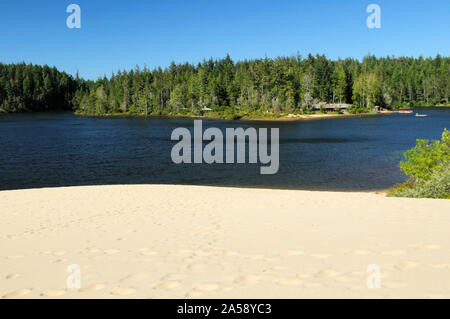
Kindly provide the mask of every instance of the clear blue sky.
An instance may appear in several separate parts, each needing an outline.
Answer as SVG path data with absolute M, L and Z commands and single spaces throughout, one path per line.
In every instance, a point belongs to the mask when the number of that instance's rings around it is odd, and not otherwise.
M 53 65 L 72 74 L 78 70 L 81 76 L 92 79 L 122 69 L 128 69 L 146 64 L 150 68 L 169 65 L 171 61 L 196 63 L 208 57 L 219 58 L 229 53 L 234 60 L 292 55 L 298 52 L 304 56 L 310 53 L 322 53 L 331 58 L 346 57 L 360 58 L 369 53 L 379 56 L 393 55 L 398 56 L 434 56 L 438 53 L 447 57 L 450 52 L 450 0 L 293 0 L 289 1 L 243 0 L 239 1 L 195 0 L 129 0 L 125 1 L 103 0 L 41 0 L 0 0 L 0 61 L 4 63 L 22 62 Z M 82 12 L 82 29 L 69 29 L 66 25 L 66 7 L 72 3 L 80 5 Z M 366 25 L 366 8 L 371 2 L 381 6 L 382 29 L 368 29 Z

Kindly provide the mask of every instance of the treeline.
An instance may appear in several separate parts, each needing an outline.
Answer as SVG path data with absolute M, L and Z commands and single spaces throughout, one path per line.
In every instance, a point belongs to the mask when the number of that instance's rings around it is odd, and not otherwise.
M 240 112 L 306 112 L 310 106 L 320 102 L 353 104 L 353 111 L 361 111 L 377 105 L 388 108 L 396 108 L 400 106 L 427 106 L 449 104 L 450 94 L 450 57 L 421 58 L 393 57 L 378 58 L 368 55 L 361 61 L 350 58 L 333 61 L 321 55 L 303 57 L 299 56 L 260 59 L 236 62 L 229 57 L 217 60 L 210 59 L 196 65 L 172 63 L 168 68 L 150 69 L 137 67 L 130 71 L 120 71 L 109 78 L 104 77 L 94 81 L 85 81 L 60 72 L 53 68 L 21 64 L 11 65 L 0 64 L 0 110 L 11 112 L 58 109 L 71 109 L 82 114 L 200 114 L 205 107 L 224 114 Z
M 41 66 L 23 63 L 6 65 L 0 63 L 0 112 L 12 113 L 17 112 L 44 111 L 51 110 L 72 110 L 74 106 L 72 102 L 76 92 L 80 90 L 84 85 L 84 81 L 77 79 L 63 72 L 59 72 L 55 67 Z
M 234 63 L 228 55 L 225 59 L 204 61 L 195 66 L 187 63 L 178 65 L 173 63 L 166 69 L 147 70 L 137 67 L 133 70 L 120 72 L 109 79 L 105 78 L 96 81 L 85 94 L 80 94 L 75 104 L 79 112 L 89 114 L 126 113 L 137 114 L 198 113 L 205 107 L 218 111 L 299 112 L 318 102 L 354 104 L 354 109 L 366 109 L 377 105 L 390 108 L 408 105 L 433 105 L 448 104 L 450 97 L 450 58 L 438 56 L 434 58 L 377 58 L 373 56 L 366 56 L 362 62 L 350 58 L 343 60 L 331 61 L 322 55 L 310 56 L 303 59 L 299 56 L 243 61 Z

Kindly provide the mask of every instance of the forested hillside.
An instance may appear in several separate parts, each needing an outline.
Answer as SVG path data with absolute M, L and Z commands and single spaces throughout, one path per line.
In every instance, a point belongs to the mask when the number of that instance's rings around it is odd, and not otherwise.
M 164 114 L 170 111 L 198 113 L 203 107 L 232 112 L 237 110 L 252 111 L 300 111 L 306 106 L 319 102 L 355 104 L 355 108 L 365 108 L 378 105 L 390 108 L 406 105 L 429 105 L 448 104 L 450 97 L 450 58 L 438 56 L 434 58 L 376 58 L 368 55 L 362 62 L 352 59 L 332 61 L 323 56 L 318 55 L 314 57 L 310 55 L 303 60 L 300 56 L 246 61 L 234 63 L 229 57 L 219 60 L 208 60 L 197 65 L 185 64 L 177 65 L 172 63 L 168 69 L 142 70 L 138 68 L 129 72 L 120 72 L 109 79 L 99 79 L 77 104 L 79 112 L 93 114 L 116 113 L 153 113 Z
M 298 56 L 233 62 L 229 56 L 219 60 L 206 60 L 196 65 L 172 63 L 168 68 L 147 69 L 138 67 L 130 71 L 121 71 L 109 77 L 87 82 L 60 72 L 53 68 L 21 64 L 11 65 L 0 64 L 0 111 L 11 112 L 62 109 L 70 109 L 83 114 L 200 114 L 205 106 L 225 115 L 243 112 L 251 113 L 276 112 L 306 112 L 307 106 L 320 102 L 354 104 L 353 111 L 363 111 L 376 105 L 384 107 L 448 105 L 450 97 L 450 57 L 421 58 L 394 57 L 378 58 L 369 55 L 361 61 L 349 58 L 332 61 L 321 55 L 303 57 Z
M 6 65 L 0 63 L 0 112 L 12 113 L 17 112 L 42 111 L 53 110 L 73 110 L 72 100 L 76 91 L 83 87 L 84 81 L 78 80 L 63 72 L 59 72 L 55 67 L 51 68 L 47 66 L 27 65 L 23 63 Z

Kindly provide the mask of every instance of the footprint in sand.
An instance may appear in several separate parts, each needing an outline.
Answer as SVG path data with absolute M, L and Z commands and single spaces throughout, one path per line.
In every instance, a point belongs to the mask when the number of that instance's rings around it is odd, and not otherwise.
M 65 292 L 64 290 L 63 290 L 45 290 L 39 295 L 46 297 L 55 297 L 60 296 L 66 293 Z
M 24 255 L 10 255 L 12 256 L 8 256 L 7 259 L 13 260 L 17 259 L 24 258 Z
M 414 268 L 418 266 L 419 264 L 417 262 L 409 261 L 404 261 L 394 265 L 394 267 L 400 270 L 402 270 Z
M 351 274 L 349 275 L 361 277 L 363 276 L 367 276 L 367 272 L 361 271 L 353 271 L 349 273 Z
M 182 257 L 188 256 L 192 254 L 192 251 L 190 250 L 180 250 L 172 252 L 171 251 L 170 255 Z
M 14 291 L 6 294 L 6 295 L 3 296 L 3 298 L 16 298 L 24 296 L 30 293 L 31 293 L 31 289 L 21 289 Z
M 10 274 L 6 276 L 6 279 L 11 280 L 16 278 L 20 276 L 19 274 Z
M 260 279 L 260 277 L 252 275 L 245 275 L 243 276 L 237 277 L 233 282 L 241 285 L 252 285 L 258 283 Z
M 136 291 L 136 290 L 132 288 L 127 288 L 117 287 L 113 289 L 111 293 L 113 295 L 119 295 L 121 296 L 134 294 Z
M 430 264 L 429 266 L 436 269 L 450 269 L 450 264 Z
M 350 277 L 344 276 L 339 277 L 335 278 L 335 281 L 340 282 L 347 283 L 345 282 L 350 282 L 354 280 L 355 279 Z
M 314 282 L 310 283 L 307 283 L 303 284 L 303 287 L 306 288 L 319 288 L 323 287 L 323 285 L 319 283 L 315 283 Z
M 58 263 L 65 262 L 68 260 L 64 258 L 61 259 L 57 259 L 52 261 L 52 263 Z
M 249 255 L 245 256 L 249 259 L 254 260 L 259 260 L 264 258 L 264 255 L 254 254 L 253 255 Z
M 332 270 L 324 270 L 317 272 L 315 275 L 315 277 L 320 278 L 328 278 L 337 276 L 339 273 L 339 272 Z
M 52 263 L 58 263 L 65 262 L 68 260 L 63 258 L 61 259 L 57 259 L 52 261 Z
M 210 256 L 211 254 L 211 253 L 203 251 L 198 251 L 194 253 L 196 256 L 203 257 Z
M 203 284 L 200 284 L 195 286 L 194 288 L 199 291 L 214 291 L 219 289 L 221 287 L 217 284 L 213 283 L 207 283 Z
M 282 252 L 279 254 L 282 256 L 296 256 L 304 254 L 304 252 L 299 250 L 290 250 Z
M 298 285 L 302 284 L 302 281 L 300 279 L 296 278 L 283 278 L 275 280 L 275 283 L 277 283 L 281 285 L 292 286 Z
M 357 250 L 352 250 L 345 253 L 348 255 L 367 255 L 371 253 L 370 251 L 361 249 L 355 249 Z
M 87 286 L 80 289 L 78 290 L 81 292 L 97 291 L 100 290 L 104 289 L 106 286 L 104 284 L 98 283 L 96 284 L 92 284 Z
M 106 249 L 108 250 L 104 250 L 104 253 L 107 255 L 112 255 L 120 253 L 120 250 L 110 249 Z
M 236 256 L 239 254 L 236 252 L 230 251 L 226 251 L 221 254 L 224 256 L 230 257 L 232 256 Z
M 144 251 L 139 253 L 142 255 L 145 256 L 153 256 L 157 254 L 156 252 L 152 251 Z
M 230 287 L 223 287 L 221 288 L 217 291 L 224 292 L 228 292 L 232 290 L 232 288 Z
M 281 271 L 285 271 L 285 270 L 289 269 L 289 267 L 283 266 L 277 265 L 279 266 L 273 266 L 273 270 Z
M 140 282 L 146 280 L 149 276 L 149 274 L 144 272 L 139 272 L 137 273 L 131 274 L 127 276 L 120 279 L 119 281 L 123 282 L 124 281 L 136 281 Z
M 170 273 L 165 275 L 160 278 L 161 281 L 175 281 L 180 280 L 186 277 L 184 276 L 186 275 L 178 274 L 174 274 Z
M 53 255 L 58 256 L 62 256 L 66 254 L 66 252 L 64 251 L 57 251 L 59 252 L 54 252 Z
M 99 251 L 98 249 L 94 248 L 86 248 L 77 252 L 80 252 L 78 253 L 84 254 L 95 253 Z
M 191 264 L 187 266 L 187 269 L 191 271 L 201 271 L 205 269 L 205 266 L 200 264 Z
M 385 251 L 381 253 L 384 255 L 388 255 L 392 256 L 401 255 L 405 253 L 405 251 L 401 250 L 391 250 L 389 251 Z
M 420 247 L 419 248 L 419 249 L 424 250 L 434 250 L 442 248 L 442 246 L 437 244 L 428 244 L 424 245 Z
M 158 284 L 153 288 L 157 289 L 173 289 L 179 287 L 181 284 L 179 282 L 175 281 L 166 281 L 168 282 L 163 282 Z
M 144 252 L 148 250 L 148 248 L 143 247 L 141 248 L 134 248 L 130 250 L 130 252 L 137 253 L 139 253 Z
M 331 256 L 330 254 L 312 254 L 309 256 L 320 259 L 325 259 Z

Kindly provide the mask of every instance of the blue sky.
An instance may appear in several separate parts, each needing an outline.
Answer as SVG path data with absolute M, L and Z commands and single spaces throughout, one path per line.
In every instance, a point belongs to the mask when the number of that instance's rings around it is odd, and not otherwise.
M 4 63 L 21 62 L 53 65 L 74 75 L 78 69 L 81 76 L 91 79 L 122 69 L 128 69 L 146 64 L 150 68 L 169 65 L 171 61 L 196 63 L 210 57 L 219 58 L 229 53 L 234 60 L 292 55 L 298 52 L 304 56 L 310 53 L 326 54 L 329 58 L 348 57 L 360 58 L 369 53 L 379 56 L 393 55 L 398 56 L 434 56 L 438 54 L 448 56 L 450 52 L 450 0 L 314 0 L 269 1 L 265 0 L 218 1 L 214 0 L 168 0 L 164 1 L 142 0 L 113 1 L 95 0 L 46 0 L 0 0 L 0 61 Z M 66 8 L 71 3 L 80 4 L 82 29 L 69 29 L 66 25 Z M 381 29 L 369 29 L 366 25 L 366 7 L 373 2 L 381 7 Z

